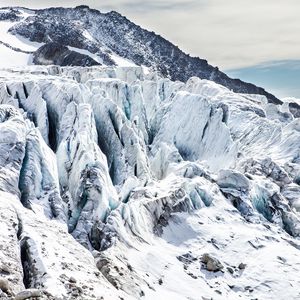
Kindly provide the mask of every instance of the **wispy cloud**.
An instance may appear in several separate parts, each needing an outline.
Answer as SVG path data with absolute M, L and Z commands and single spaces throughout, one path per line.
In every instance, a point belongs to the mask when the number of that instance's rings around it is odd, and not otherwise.
M 175 11 L 179 9 L 191 9 L 200 6 L 198 5 L 208 4 L 210 0 L 155 0 L 151 1 L 135 0 L 118 0 L 114 1 L 108 0 L 102 0 L 101 2 L 93 0 L 87 0 L 84 4 L 95 8 L 107 10 L 123 10 L 123 9 L 131 11 L 140 12 L 150 13 L 154 11 Z M 9 6 L 13 5 L 29 7 L 37 7 L 35 8 L 54 6 L 74 6 L 78 5 L 83 4 L 83 1 L 73 0 L 64 0 L 64 3 L 60 0 L 33 0 L 29 1 L 19 0 L 0 0 L 0 6 Z
M 201 5 L 208 3 L 209 0 L 184 0 L 186 1 L 179 0 L 167 1 L 169 0 L 161 1 L 163 0 L 150 1 L 146 2 L 142 0 L 134 0 L 128 1 L 119 1 L 118 5 L 109 1 L 107 1 L 102 2 L 101 7 L 107 9 L 114 9 L 118 8 L 138 12 L 148 13 L 152 13 L 155 11 L 160 11 L 168 12 L 172 13 L 177 10 L 197 8 Z M 105 4 L 105 2 L 107 2 L 110 4 Z

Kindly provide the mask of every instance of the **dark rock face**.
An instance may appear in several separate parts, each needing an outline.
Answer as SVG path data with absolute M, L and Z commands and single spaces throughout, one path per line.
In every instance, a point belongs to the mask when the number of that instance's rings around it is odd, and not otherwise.
M 99 56 L 105 65 L 115 65 L 109 54 L 113 52 L 122 57 L 130 60 L 139 65 L 143 65 L 158 70 L 163 76 L 168 77 L 173 80 L 179 80 L 184 82 L 194 75 L 202 79 L 208 79 L 227 87 L 235 92 L 244 93 L 265 95 L 271 103 L 281 104 L 281 101 L 274 96 L 263 89 L 252 84 L 246 83 L 240 80 L 230 78 L 216 67 L 209 65 L 206 60 L 190 56 L 168 41 L 155 33 L 145 30 L 130 21 L 125 17 L 116 12 L 103 13 L 85 6 L 79 6 L 75 8 L 52 8 L 34 11 L 35 15 L 30 16 L 22 22 L 10 29 L 11 33 L 20 35 L 32 41 L 47 43 L 52 41 L 63 46 L 71 46 L 87 50 Z
M 19 15 L 18 16 L 18 11 L 14 10 L 15 9 L 10 9 L 10 10 L 2 12 L 0 10 L 0 21 L 13 21 L 11 22 L 19 21 L 21 19 Z
M 294 116 L 296 118 L 300 118 L 300 105 L 294 102 L 290 103 L 289 104 L 289 109 Z
M 40 47 L 33 55 L 33 63 L 39 65 L 52 65 L 50 64 L 65 66 L 89 66 L 98 65 L 100 64 L 90 57 L 90 56 L 79 53 L 78 52 L 69 50 L 68 47 L 62 45 L 54 42 L 48 43 Z

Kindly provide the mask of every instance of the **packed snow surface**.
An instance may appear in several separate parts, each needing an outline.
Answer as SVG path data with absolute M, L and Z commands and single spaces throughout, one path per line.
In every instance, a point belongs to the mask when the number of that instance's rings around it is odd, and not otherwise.
M 286 104 L 280 105 L 270 104 L 264 96 L 237 94 L 211 81 L 192 77 L 185 83 L 164 78 L 143 67 L 87 67 L 29 66 L 16 68 L 4 68 L 0 70 L 0 212 L 1 216 L 0 285 L 2 299 L 22 299 L 23 294 L 40 295 L 42 299 L 171 299 L 207 300 L 212 299 L 299 299 L 300 273 L 300 119 L 294 117 Z

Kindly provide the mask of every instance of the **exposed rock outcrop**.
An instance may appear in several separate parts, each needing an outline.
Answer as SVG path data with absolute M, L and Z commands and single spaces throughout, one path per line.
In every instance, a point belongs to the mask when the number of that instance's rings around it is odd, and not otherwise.
M 69 50 L 68 47 L 54 42 L 50 42 L 52 43 L 47 43 L 42 46 L 36 51 L 34 52 L 33 57 L 33 63 L 37 65 L 50 65 L 71 66 L 86 66 L 101 65 L 88 55 L 83 54 L 75 51 Z

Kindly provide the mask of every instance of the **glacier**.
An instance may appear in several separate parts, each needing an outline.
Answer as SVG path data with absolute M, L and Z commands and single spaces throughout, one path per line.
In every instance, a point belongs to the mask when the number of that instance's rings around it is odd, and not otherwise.
M 0 69 L 0 200 L 1 212 L 0 286 L 7 282 L 8 288 L 1 288 L 0 298 L 12 299 L 37 293 L 41 299 L 161 299 L 168 297 L 176 299 L 299 299 L 300 246 L 300 119 L 295 116 L 286 103 L 275 105 L 264 96 L 236 93 L 212 81 L 193 77 L 186 82 L 173 81 L 143 67 L 92 66 L 88 67 L 29 66 Z M 208 259 L 223 266 L 215 272 L 210 271 L 205 262 Z

